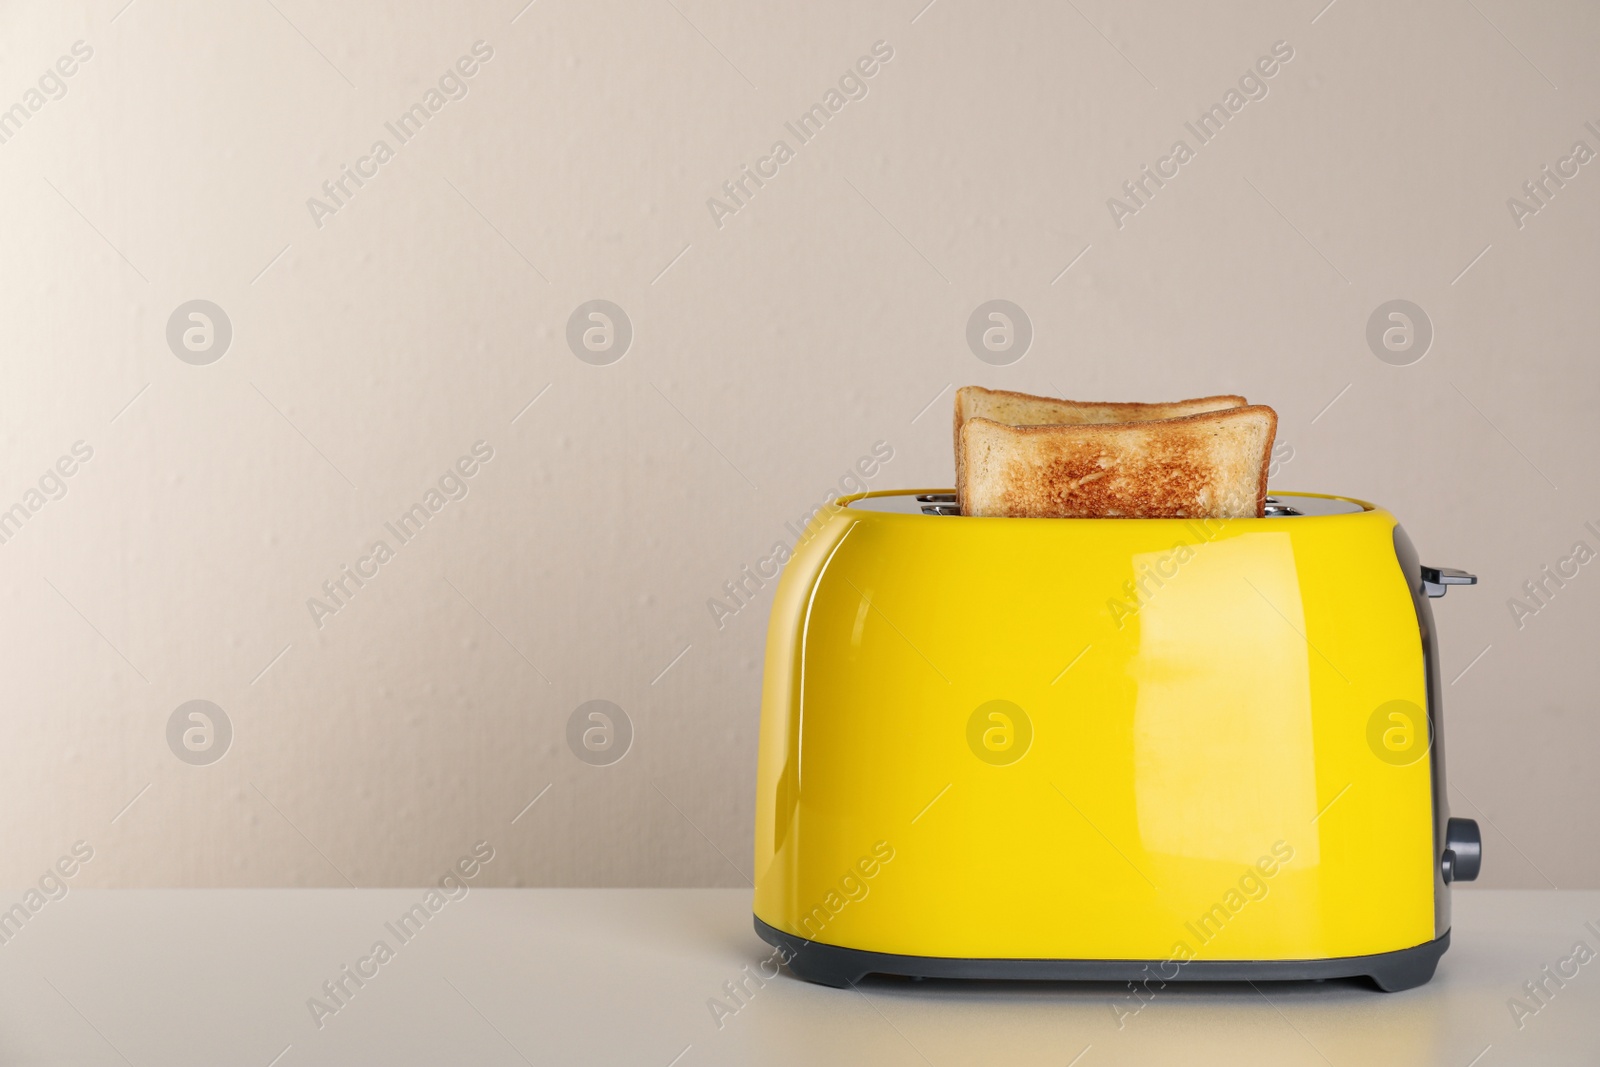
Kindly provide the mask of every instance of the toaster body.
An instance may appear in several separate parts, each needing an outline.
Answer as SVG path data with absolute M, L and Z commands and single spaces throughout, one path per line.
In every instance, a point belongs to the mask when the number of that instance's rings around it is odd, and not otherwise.
M 947 490 L 866 493 L 834 502 L 815 515 L 777 587 L 766 649 L 756 808 L 754 912 L 757 930 L 798 977 L 843 986 L 871 973 L 920 977 L 1128 980 L 1153 989 L 1172 981 L 1370 976 L 1385 990 L 1428 981 L 1450 938 L 1450 881 L 1475 877 L 1480 849 L 1475 824 L 1448 816 L 1432 596 L 1471 576 L 1422 566 L 1392 514 L 1360 501 L 1309 494 L 1274 494 L 1267 517 L 1231 520 L 962 518 Z

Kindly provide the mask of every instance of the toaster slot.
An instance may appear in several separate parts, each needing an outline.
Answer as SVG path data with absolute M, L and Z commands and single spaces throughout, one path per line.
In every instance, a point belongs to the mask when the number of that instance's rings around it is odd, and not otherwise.
M 857 510 L 903 514 L 936 516 L 961 516 L 957 494 L 953 492 L 921 492 L 905 490 L 872 494 L 852 500 L 848 506 Z M 1343 498 L 1280 492 L 1267 497 L 1264 512 L 1266 517 L 1328 516 L 1361 512 L 1365 508 L 1361 503 Z

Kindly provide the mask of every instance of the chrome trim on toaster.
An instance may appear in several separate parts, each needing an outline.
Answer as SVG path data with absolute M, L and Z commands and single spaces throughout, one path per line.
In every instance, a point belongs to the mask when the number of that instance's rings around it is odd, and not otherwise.
M 846 506 L 860 510 L 904 514 L 922 514 L 934 516 L 961 516 L 956 494 L 945 492 L 921 492 L 909 490 L 863 497 L 852 501 Z M 1364 510 L 1361 504 L 1346 499 L 1289 493 L 1275 493 L 1266 498 L 1265 517 L 1323 516 L 1358 513 Z

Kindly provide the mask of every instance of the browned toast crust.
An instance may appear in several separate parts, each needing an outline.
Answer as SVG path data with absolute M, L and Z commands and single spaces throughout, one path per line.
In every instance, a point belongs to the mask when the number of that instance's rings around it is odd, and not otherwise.
M 1264 516 L 1268 470 L 1278 417 L 1270 407 L 1257 405 L 1148 422 L 1088 425 L 1009 426 L 982 418 L 969 419 L 961 432 L 968 467 L 960 489 L 963 515 L 1013 517 L 1077 517 L 1222 518 Z
M 1168 402 L 1097 402 L 1075 401 L 1006 390 L 992 390 L 979 386 L 963 386 L 955 392 L 953 429 L 958 499 L 964 495 L 965 465 L 961 429 L 967 418 L 988 416 L 968 416 L 969 400 L 985 401 L 996 398 L 1045 408 L 1039 418 L 1017 423 L 1008 419 L 994 419 L 1008 425 L 1094 425 L 1154 421 L 1242 407 L 1248 403 L 1242 395 L 1226 394 Z

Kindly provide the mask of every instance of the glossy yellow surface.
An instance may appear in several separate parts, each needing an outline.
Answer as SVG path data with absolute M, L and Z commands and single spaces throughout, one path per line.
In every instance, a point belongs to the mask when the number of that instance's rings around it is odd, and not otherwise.
M 894 514 L 841 506 L 821 512 L 781 578 L 769 627 L 758 774 L 754 914 L 788 933 L 843 947 L 924 956 L 1084 959 L 1292 959 L 1363 955 L 1415 946 L 1435 938 L 1432 814 L 1425 721 L 1411 761 L 1381 758 L 1369 742 L 1369 720 L 1392 700 L 1425 707 L 1424 666 L 1415 611 L 1393 547 L 1394 517 L 1379 508 L 1345 515 L 1219 521 L 995 519 Z

